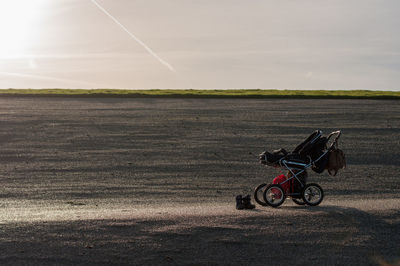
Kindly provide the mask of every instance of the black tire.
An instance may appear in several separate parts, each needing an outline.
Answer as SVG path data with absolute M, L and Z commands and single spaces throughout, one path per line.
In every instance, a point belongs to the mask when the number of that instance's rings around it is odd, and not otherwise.
M 263 196 L 264 190 L 268 184 L 264 183 L 256 187 L 254 191 L 254 200 L 259 204 L 263 206 L 268 206 L 268 204 L 263 201 Z
M 314 183 L 309 183 L 311 184 L 307 184 L 303 189 L 302 194 L 302 198 L 305 203 L 310 206 L 315 206 L 319 205 L 322 201 L 324 197 L 324 193 L 323 190 L 318 184 Z
M 299 198 L 292 198 L 292 201 L 298 205 L 302 205 L 301 206 L 306 204 L 302 198 L 298 199 Z
M 265 203 L 272 207 L 276 207 L 275 208 L 279 206 L 285 201 L 286 195 L 281 185 L 277 184 L 271 184 L 267 186 L 264 191 L 263 196 Z

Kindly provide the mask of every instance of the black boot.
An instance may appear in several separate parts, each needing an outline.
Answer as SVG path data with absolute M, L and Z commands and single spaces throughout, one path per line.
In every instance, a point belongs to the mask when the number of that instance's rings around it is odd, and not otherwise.
M 237 195 L 236 198 L 236 208 L 237 210 L 241 210 L 245 208 L 244 203 L 243 205 L 242 195 Z
M 248 196 L 242 198 L 243 204 L 245 209 L 254 209 L 255 207 L 255 205 L 251 204 L 251 200 L 250 195 L 246 195 Z

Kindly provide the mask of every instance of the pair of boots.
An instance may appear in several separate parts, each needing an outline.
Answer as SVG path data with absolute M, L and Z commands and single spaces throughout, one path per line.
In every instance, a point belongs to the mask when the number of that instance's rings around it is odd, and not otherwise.
M 239 195 L 237 196 L 236 197 L 236 208 L 237 210 L 248 209 L 254 209 L 255 207 L 255 205 L 251 204 L 251 200 L 250 195 L 248 195 L 244 197 L 241 196 L 243 195 Z

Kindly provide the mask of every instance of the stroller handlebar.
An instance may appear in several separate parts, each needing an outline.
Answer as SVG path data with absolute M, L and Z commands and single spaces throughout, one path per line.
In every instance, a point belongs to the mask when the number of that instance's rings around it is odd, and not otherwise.
M 341 131 L 339 130 L 337 131 L 331 132 L 328 136 L 328 141 L 333 135 L 337 135 L 336 138 L 337 139 L 340 137 L 341 133 Z
M 341 135 L 341 131 L 339 130 L 337 131 L 331 132 L 328 137 L 327 140 L 329 141 L 332 136 L 336 135 L 335 139 L 333 140 L 332 144 L 331 144 L 329 149 L 335 146 L 336 144 L 337 146 L 337 142 L 339 138 Z

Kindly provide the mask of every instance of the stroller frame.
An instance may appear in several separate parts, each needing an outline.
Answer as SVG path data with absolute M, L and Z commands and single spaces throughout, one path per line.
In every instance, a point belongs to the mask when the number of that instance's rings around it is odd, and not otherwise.
M 323 189 L 317 184 L 312 183 L 308 184 L 299 177 L 302 173 L 307 173 L 306 170 L 314 166 L 332 150 L 337 144 L 338 140 L 341 135 L 341 131 L 339 130 L 330 133 L 326 139 L 325 148 L 322 154 L 314 160 L 308 155 L 309 162 L 304 162 L 304 160 L 294 159 L 290 159 L 291 156 L 299 150 L 306 144 L 312 144 L 322 136 L 322 131 L 318 130 L 312 138 L 308 139 L 297 147 L 293 153 L 287 154 L 285 155 L 277 161 L 272 164 L 275 165 L 286 168 L 291 174 L 291 176 L 286 178 L 286 180 L 277 184 L 262 184 L 257 187 L 254 194 L 255 200 L 258 203 L 265 206 L 269 205 L 275 207 L 281 205 L 287 196 L 292 198 L 295 203 L 301 205 L 307 204 L 313 206 L 317 205 L 323 200 Z M 267 190 L 271 187 L 274 187 L 282 192 L 283 200 L 277 204 L 270 204 L 266 199 Z M 320 195 L 321 197 L 319 202 L 308 202 L 304 195 L 305 194 L 306 186 L 314 186 L 314 189 L 319 190 Z M 295 179 L 300 185 L 300 191 L 293 191 L 293 184 L 291 184 L 287 193 L 282 189 L 282 185 L 292 180 Z M 257 196 L 258 190 L 264 189 L 264 202 L 260 201 Z M 328 147 L 329 142 L 334 135 L 335 137 Z M 304 202 L 297 200 L 302 198 Z

